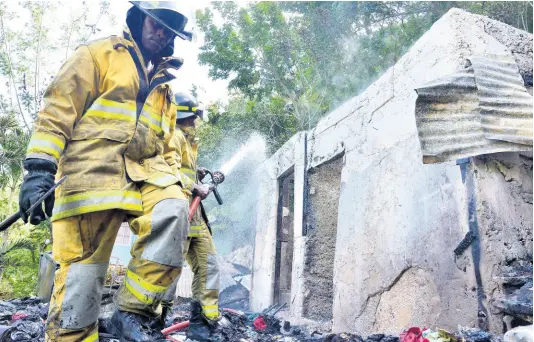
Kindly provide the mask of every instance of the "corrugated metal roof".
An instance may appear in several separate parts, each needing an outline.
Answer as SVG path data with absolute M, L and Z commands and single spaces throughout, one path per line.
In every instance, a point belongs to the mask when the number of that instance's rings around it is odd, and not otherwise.
M 483 154 L 512 151 L 532 151 L 533 100 L 523 84 L 523 80 L 513 59 L 507 56 L 476 56 L 469 59 L 471 65 L 465 69 L 446 77 L 434 81 L 416 90 L 418 94 L 415 113 L 424 163 L 436 163 Z

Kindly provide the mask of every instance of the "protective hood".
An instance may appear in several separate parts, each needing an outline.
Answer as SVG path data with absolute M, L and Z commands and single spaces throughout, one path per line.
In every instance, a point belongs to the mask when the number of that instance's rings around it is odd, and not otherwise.
M 181 125 L 182 124 L 177 123 L 176 126 L 180 128 L 180 130 L 182 130 L 184 134 L 188 139 L 192 139 L 196 137 L 197 131 L 198 130 L 194 127 Z

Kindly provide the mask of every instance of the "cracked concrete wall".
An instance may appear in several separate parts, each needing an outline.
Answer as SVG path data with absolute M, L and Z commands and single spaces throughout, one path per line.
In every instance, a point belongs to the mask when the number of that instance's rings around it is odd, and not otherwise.
M 459 326 L 476 326 L 477 318 L 476 282 L 472 263 L 457 264 L 453 251 L 469 229 L 466 192 L 459 168 L 455 163 L 423 165 L 414 114 L 416 94 L 413 89 L 464 67 L 467 57 L 478 54 L 510 54 L 532 71 L 532 35 L 480 16 L 453 9 L 443 17 L 392 67 L 360 95 L 349 100 L 325 117 L 307 134 L 308 154 L 308 168 L 313 168 L 344 152 L 345 164 L 342 168 L 333 277 L 334 293 L 332 329 L 336 332 L 351 331 L 366 335 L 375 332 L 396 333 L 414 323 L 454 330 Z M 522 201 L 532 195 L 532 189 L 517 190 L 513 203 L 505 196 L 514 209 L 505 210 L 498 203 L 499 194 L 512 190 L 513 183 L 493 171 L 479 180 L 479 211 L 491 213 L 492 219 L 480 219 L 481 230 L 492 231 L 489 227 L 507 224 L 516 227 L 511 239 L 520 238 L 525 245 L 521 255 L 528 255 L 533 233 L 518 233 L 532 223 L 532 211 Z M 270 176 L 265 186 L 266 200 L 258 216 L 256 244 L 254 288 L 252 295 L 253 309 L 262 309 L 269 303 L 267 295 L 274 256 L 273 222 L 268 213 L 276 215 L 276 176 Z M 306 289 L 302 268 L 306 255 L 306 237 L 301 235 L 302 215 L 295 215 L 295 244 L 293 265 L 291 314 L 301 318 Z M 281 155 L 290 155 L 301 177 L 295 171 L 295 181 L 303 180 L 303 140 L 293 139 L 270 159 L 267 169 L 279 170 L 286 160 Z M 490 283 L 499 270 L 492 269 L 506 250 L 504 245 L 496 249 L 502 251 L 483 258 L 484 282 Z M 295 185 L 295 211 L 302 210 L 302 183 Z M 495 249 L 496 242 L 488 238 L 483 249 Z M 502 163 L 513 175 L 515 164 Z M 493 190 L 491 182 L 498 180 L 503 183 Z M 499 215 L 508 215 L 506 219 L 495 219 Z
M 393 283 L 380 295 L 376 310 L 375 317 L 371 330 L 376 331 L 386 331 L 386 330 L 399 332 L 410 326 L 427 326 L 428 322 L 428 317 L 430 317 L 440 310 L 441 300 L 436 283 L 427 280 L 432 278 L 432 273 L 420 267 L 409 267 L 401 273 Z
M 424 315 L 426 326 L 437 326 L 453 329 L 459 324 L 475 326 L 476 319 L 476 293 L 472 290 L 475 283 L 472 265 L 466 266 L 465 271 L 457 269 L 452 251 L 468 230 L 465 191 L 458 166 L 449 164 L 423 165 L 414 121 L 415 87 L 450 73 L 464 66 L 466 57 L 477 54 L 511 54 L 511 49 L 485 32 L 489 19 L 457 10 L 452 10 L 441 19 L 390 69 L 361 95 L 349 101 L 318 124 L 312 137 L 314 141 L 312 163 L 330 157 L 342 144 L 346 151 L 346 164 L 343 170 L 338 221 L 338 231 L 334 277 L 335 293 L 333 331 L 356 331 L 367 335 L 379 327 L 385 332 L 398 333 L 399 324 L 384 323 L 383 308 L 394 308 L 391 319 L 398 322 L 406 321 L 414 305 L 421 303 L 399 300 L 404 296 L 387 296 L 398 276 L 414 266 L 425 272 L 429 298 L 424 298 L 424 305 L 433 309 Z M 394 291 L 423 291 L 416 282 L 405 282 L 413 284 L 408 289 L 395 285 Z M 533 46 L 527 34 L 522 40 L 523 44 Z

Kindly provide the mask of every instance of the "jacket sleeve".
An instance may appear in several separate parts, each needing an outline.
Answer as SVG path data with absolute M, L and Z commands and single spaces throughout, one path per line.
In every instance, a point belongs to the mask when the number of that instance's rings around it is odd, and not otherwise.
M 175 141 L 177 148 L 176 153 L 176 157 L 177 165 L 183 188 L 187 190 L 192 193 L 196 183 L 196 179 L 191 177 L 187 170 L 183 167 L 182 162 L 182 156 L 185 152 L 185 145 L 187 142 L 182 138 L 175 136 Z
M 63 65 L 54 79 L 48 87 L 43 98 L 44 104 L 34 124 L 34 130 L 28 146 L 26 158 L 37 158 L 49 160 L 57 164 L 62 154 L 66 143 L 70 140 L 75 125 L 81 118 L 85 110 L 93 101 L 97 97 L 99 80 L 98 71 L 88 46 L 80 46 L 74 53 Z
M 191 192 L 192 192 L 195 186 L 196 182 L 196 180 L 189 175 L 182 169 L 180 169 L 180 174 L 182 181 L 183 187 Z
M 176 112 L 175 107 L 171 104 L 169 107 L 169 111 L 167 114 L 169 117 L 169 133 L 168 140 L 164 142 L 164 147 L 163 156 L 166 162 L 171 168 L 174 175 L 179 179 L 179 162 L 176 158 L 177 154 L 177 149 L 175 133 L 176 121 Z

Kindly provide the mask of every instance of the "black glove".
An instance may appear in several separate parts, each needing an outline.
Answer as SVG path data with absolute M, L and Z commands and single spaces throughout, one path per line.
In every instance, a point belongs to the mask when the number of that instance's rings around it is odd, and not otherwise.
M 27 224 L 28 218 L 27 211 L 35 202 L 54 186 L 55 182 L 55 175 L 58 167 L 52 162 L 44 159 L 31 158 L 24 161 L 24 167 L 28 172 L 21 186 L 19 196 L 19 208 L 22 220 Z M 42 205 L 35 208 L 31 213 L 30 218 L 30 223 L 36 225 L 46 219 L 43 210 Z M 52 212 L 54 205 L 54 194 L 52 194 L 43 201 L 47 217 L 52 216 Z

